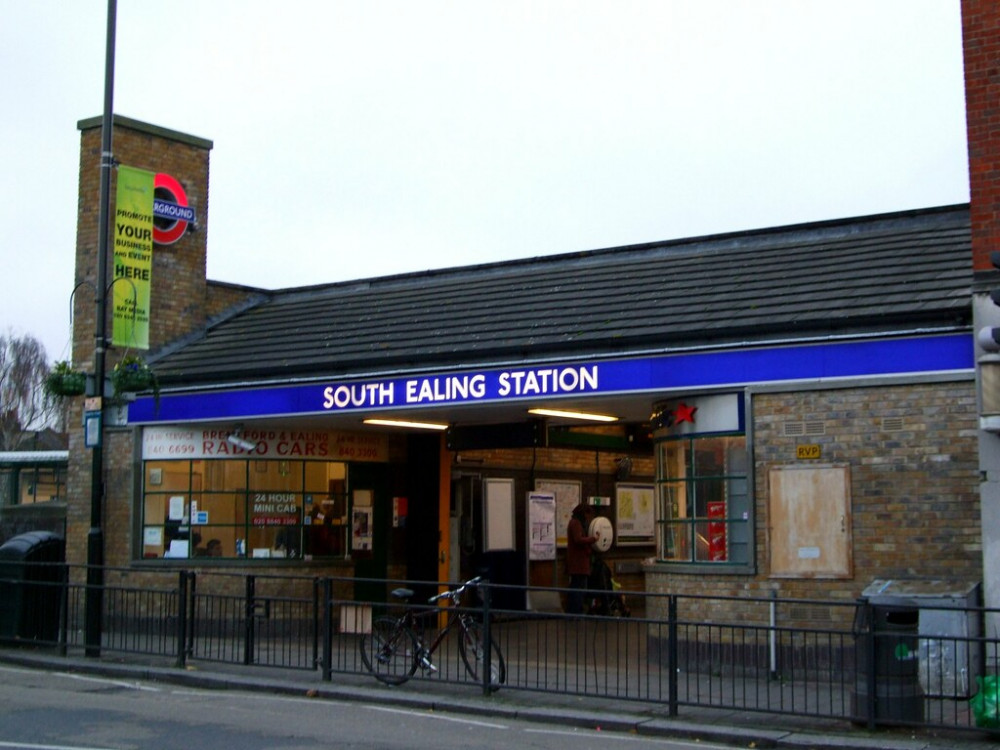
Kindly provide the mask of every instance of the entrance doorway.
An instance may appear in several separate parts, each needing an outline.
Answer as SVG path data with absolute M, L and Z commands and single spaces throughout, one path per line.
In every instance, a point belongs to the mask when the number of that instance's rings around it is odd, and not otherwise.
M 413 434 L 407 437 L 407 453 L 406 480 L 403 490 L 407 499 L 407 517 L 405 523 L 405 551 L 406 579 L 415 582 L 429 582 L 428 587 L 416 586 L 418 592 L 417 601 L 437 593 L 440 557 L 445 549 L 442 545 L 444 532 L 439 525 L 441 516 L 440 503 L 441 482 L 439 469 L 441 457 L 441 441 L 439 435 Z
M 450 581 L 466 580 L 478 574 L 475 568 L 477 557 L 477 539 L 481 538 L 482 531 L 481 522 L 477 525 L 477 509 L 482 509 L 482 476 L 477 473 L 456 472 L 452 476 L 451 485 L 449 566 L 448 577 Z

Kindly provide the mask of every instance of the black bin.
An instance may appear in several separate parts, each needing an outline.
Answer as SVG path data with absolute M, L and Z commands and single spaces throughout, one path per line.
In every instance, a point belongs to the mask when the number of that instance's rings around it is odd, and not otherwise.
M 65 542 L 62 537 L 47 531 L 32 531 L 15 536 L 0 546 L 0 640 L 28 640 L 54 643 L 58 640 L 61 608 L 66 585 Z
M 924 696 L 919 679 L 919 608 L 894 598 L 887 601 L 860 600 L 855 623 L 857 671 L 853 696 L 853 715 L 860 720 L 870 720 L 872 709 L 872 686 L 874 686 L 874 718 L 879 723 L 922 723 L 924 719 Z

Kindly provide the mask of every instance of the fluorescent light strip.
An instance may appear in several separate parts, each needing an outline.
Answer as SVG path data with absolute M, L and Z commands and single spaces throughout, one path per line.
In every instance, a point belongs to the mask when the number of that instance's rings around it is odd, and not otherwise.
M 529 409 L 528 413 L 537 415 L 564 418 L 603 422 L 614 422 L 619 420 L 614 416 L 580 412 L 538 408 L 534 409 Z
M 362 420 L 364 424 L 405 428 L 425 429 L 442 431 L 447 429 L 449 425 L 445 424 L 422 422 L 416 422 L 400 420 L 371 418 Z

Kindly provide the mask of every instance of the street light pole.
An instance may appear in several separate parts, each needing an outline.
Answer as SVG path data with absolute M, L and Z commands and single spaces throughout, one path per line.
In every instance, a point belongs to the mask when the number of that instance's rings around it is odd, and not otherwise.
M 102 525 L 104 488 L 103 431 L 103 405 L 105 370 L 107 297 L 108 287 L 108 258 L 110 227 L 110 195 L 112 171 L 114 164 L 112 149 L 114 63 L 116 19 L 116 0 L 108 0 L 105 71 L 105 84 L 100 165 L 100 185 L 98 227 L 94 365 L 93 392 L 89 395 L 98 399 L 101 416 L 98 421 L 98 436 L 92 451 L 91 486 L 91 513 L 87 544 L 87 579 L 85 641 L 85 654 L 90 657 L 99 657 L 101 652 L 104 584 L 104 537 Z

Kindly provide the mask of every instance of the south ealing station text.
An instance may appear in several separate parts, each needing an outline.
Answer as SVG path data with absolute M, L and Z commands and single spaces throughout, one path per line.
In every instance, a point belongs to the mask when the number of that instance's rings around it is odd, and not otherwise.
M 485 400 L 526 397 L 556 394 L 593 392 L 598 390 L 598 365 L 545 368 L 443 376 L 327 386 L 323 391 L 323 408 L 329 410 Z

